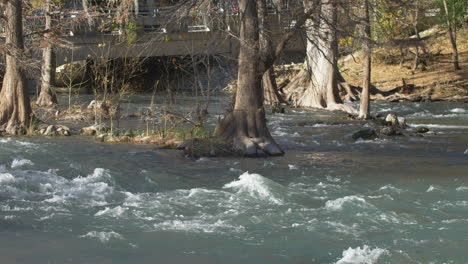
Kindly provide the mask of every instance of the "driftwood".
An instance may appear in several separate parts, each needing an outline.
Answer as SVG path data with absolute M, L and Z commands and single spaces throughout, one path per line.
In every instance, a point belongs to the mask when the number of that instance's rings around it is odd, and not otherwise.
M 467 103 L 468 101 L 468 96 L 463 96 L 439 97 L 433 97 L 429 95 L 407 95 L 399 93 L 398 93 L 393 94 L 388 96 L 384 96 L 380 94 L 376 95 L 371 98 L 377 101 L 396 102 L 463 102 Z

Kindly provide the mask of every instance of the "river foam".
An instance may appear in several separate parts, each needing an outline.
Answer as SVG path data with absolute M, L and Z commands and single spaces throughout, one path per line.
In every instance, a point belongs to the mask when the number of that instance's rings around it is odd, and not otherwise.
M 285 187 L 273 181 L 258 174 L 251 174 L 248 172 L 246 172 L 240 175 L 238 180 L 229 183 L 223 186 L 224 189 L 230 189 L 235 191 L 237 195 L 246 195 L 252 198 L 277 204 L 284 204 L 284 197 Z
M 12 161 L 11 168 L 17 168 L 22 167 L 27 165 L 32 166 L 35 164 L 30 160 L 26 159 L 15 159 Z
M 112 231 L 108 232 L 100 231 L 102 232 L 96 231 L 91 231 L 84 235 L 80 236 L 80 238 L 92 238 L 97 239 L 101 242 L 103 243 L 107 243 L 111 240 L 122 240 L 125 238 L 120 234 L 119 233 Z
M 335 263 L 338 264 L 372 264 L 377 263 L 377 261 L 381 256 L 385 254 L 389 254 L 388 250 L 379 248 L 372 248 L 366 245 L 362 247 L 352 248 L 351 247 L 346 250 L 344 250 L 342 254 L 342 258 Z

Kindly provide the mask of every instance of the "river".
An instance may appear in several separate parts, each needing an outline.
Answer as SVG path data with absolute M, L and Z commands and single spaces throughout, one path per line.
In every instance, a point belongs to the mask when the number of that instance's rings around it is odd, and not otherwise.
M 342 119 L 340 114 L 316 110 L 288 109 L 287 113 L 268 116 L 272 134 L 287 152 L 284 157 L 263 159 L 225 158 L 204 158 L 194 161 L 173 150 L 160 150 L 152 146 L 95 143 L 93 139 L 76 136 L 65 138 L 0 138 L 0 263 L 256 263 L 335 263 L 340 264 L 363 263 L 468 263 L 468 105 L 452 103 L 372 103 L 373 111 L 394 111 L 407 117 L 410 124 L 427 126 L 437 134 L 421 137 L 402 137 L 382 138 L 374 141 L 352 140 L 351 134 L 363 126 L 360 122 Z M 137 107 L 147 103 L 148 97 L 137 97 L 130 106 Z M 223 98 L 215 99 L 212 109 L 222 109 Z

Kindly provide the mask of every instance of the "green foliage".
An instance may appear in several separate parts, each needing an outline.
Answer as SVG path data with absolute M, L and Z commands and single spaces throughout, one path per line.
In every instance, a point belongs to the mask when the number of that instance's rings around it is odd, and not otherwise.
M 468 1 L 464 0 L 447 0 L 447 3 L 449 14 L 450 19 L 455 22 L 455 25 L 458 26 L 463 23 L 463 21 L 468 15 Z M 441 15 L 439 17 L 439 23 L 443 25 L 446 25 L 447 21 L 447 15 L 445 11 L 443 0 L 435 0 L 435 3 L 441 11 Z
M 179 139 L 184 140 L 191 138 L 207 138 L 211 137 L 211 133 L 203 127 L 199 126 L 192 126 L 190 127 L 176 127 L 173 132 L 175 136 L 175 138 Z
M 125 32 L 126 32 L 127 42 L 128 44 L 132 44 L 136 42 L 138 37 L 137 31 L 138 29 L 137 23 L 136 22 L 132 20 L 133 21 L 129 21 L 126 25 Z
M 30 119 L 30 122 L 27 133 L 29 135 L 34 135 L 37 130 L 38 132 L 39 128 L 39 120 L 34 117 Z

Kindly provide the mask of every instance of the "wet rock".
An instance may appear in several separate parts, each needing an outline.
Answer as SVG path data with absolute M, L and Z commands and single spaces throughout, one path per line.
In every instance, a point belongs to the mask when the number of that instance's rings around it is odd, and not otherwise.
M 429 132 L 430 130 L 426 127 L 418 127 L 415 129 L 416 133 L 423 134 L 425 134 Z
M 279 104 L 275 104 L 271 107 L 272 113 L 280 113 L 284 114 L 285 112 L 285 107 L 283 107 L 283 106 Z
M 388 126 L 389 125 L 394 126 L 398 126 L 399 122 L 398 117 L 394 114 L 388 114 L 385 119 L 385 120 Z
M 389 126 L 381 128 L 379 132 L 384 135 L 389 136 L 394 136 L 398 134 L 397 129 L 393 126 Z
M 372 140 L 378 137 L 377 133 L 376 132 L 373 128 L 364 128 L 356 132 L 352 135 L 352 137 L 354 140 L 361 139 L 368 140 Z
M 407 122 L 405 117 L 397 117 L 399 127 L 404 129 L 405 128 L 407 127 Z
M 86 136 L 93 136 L 97 135 L 101 133 L 105 133 L 105 132 L 109 131 L 109 128 L 103 124 L 94 124 L 94 125 L 87 127 L 85 127 L 81 128 L 80 133 L 81 135 Z

